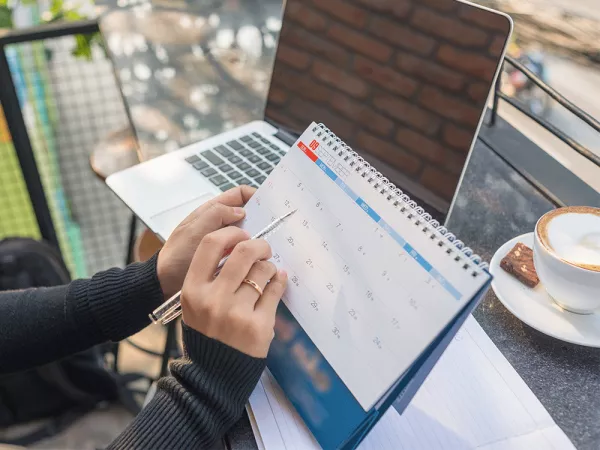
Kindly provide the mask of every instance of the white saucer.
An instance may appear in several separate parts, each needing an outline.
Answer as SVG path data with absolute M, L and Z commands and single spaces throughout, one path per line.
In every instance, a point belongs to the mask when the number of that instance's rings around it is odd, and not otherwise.
M 533 233 L 529 233 L 513 239 L 503 245 L 495 254 L 490 265 L 490 271 L 494 276 L 492 287 L 498 298 L 511 313 L 530 326 L 543 333 L 553 337 L 567 342 L 590 347 L 600 348 L 600 314 L 581 315 L 566 311 L 556 304 L 549 296 L 541 283 L 534 289 L 525 286 L 515 278 L 504 271 L 500 266 L 501 259 L 519 242 L 533 249 Z

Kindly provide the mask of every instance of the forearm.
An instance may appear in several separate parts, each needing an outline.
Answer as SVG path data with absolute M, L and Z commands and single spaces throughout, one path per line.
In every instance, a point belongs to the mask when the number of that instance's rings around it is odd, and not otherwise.
M 66 286 L 0 293 L 0 373 L 14 372 L 50 362 L 110 340 L 117 341 L 137 332 L 149 324 L 148 314 L 164 299 L 156 273 L 156 256 L 147 262 L 130 265 L 124 269 L 112 269 L 94 275 L 91 279 L 75 281 Z
M 174 362 L 171 366 L 172 375 L 159 380 L 156 396 L 136 418 L 132 424 L 111 444 L 110 449 L 164 449 L 209 448 L 232 426 L 241 415 L 252 391 L 257 383 L 266 364 L 266 360 L 251 357 L 213 339 L 208 338 L 184 325 L 185 358 Z

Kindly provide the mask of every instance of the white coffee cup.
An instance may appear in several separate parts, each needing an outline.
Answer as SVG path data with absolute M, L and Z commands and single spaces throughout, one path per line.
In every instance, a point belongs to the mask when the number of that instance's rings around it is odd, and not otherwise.
M 568 207 L 557 209 L 542 216 L 536 225 L 534 236 L 534 261 L 537 274 L 543 286 L 554 301 L 565 310 L 580 314 L 591 314 L 600 308 L 600 208 L 586 207 Z

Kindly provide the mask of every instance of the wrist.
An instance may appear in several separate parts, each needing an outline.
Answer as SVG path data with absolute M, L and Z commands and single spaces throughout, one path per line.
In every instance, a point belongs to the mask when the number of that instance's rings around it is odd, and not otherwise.
M 236 396 L 237 400 L 245 404 L 259 379 L 266 366 L 266 358 L 258 358 L 250 356 L 213 338 L 208 337 L 188 326 L 182 321 L 182 334 L 184 345 L 185 356 L 197 365 L 206 369 L 214 380 L 221 385 L 224 390 L 231 391 L 231 395 Z

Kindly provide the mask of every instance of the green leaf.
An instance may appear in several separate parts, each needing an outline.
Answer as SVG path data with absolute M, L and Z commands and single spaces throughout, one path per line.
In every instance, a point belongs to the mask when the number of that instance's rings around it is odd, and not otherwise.
M 82 57 L 91 61 L 92 57 L 92 50 L 91 43 L 94 35 L 81 35 L 75 35 L 76 41 L 76 46 L 72 53 L 75 57 Z
M 6 6 L 0 6 L 0 29 L 5 28 L 13 28 L 12 13 L 11 9 Z

